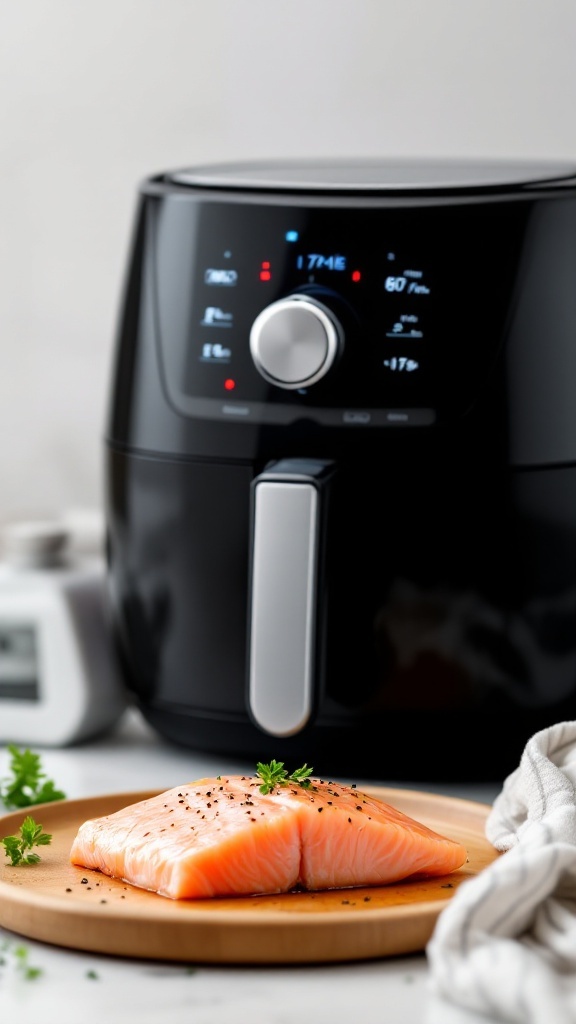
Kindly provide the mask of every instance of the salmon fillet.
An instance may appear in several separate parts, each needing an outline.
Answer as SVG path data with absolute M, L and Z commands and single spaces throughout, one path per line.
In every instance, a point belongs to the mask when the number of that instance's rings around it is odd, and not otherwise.
M 306 788 L 294 784 L 278 786 L 265 795 L 260 792 L 261 779 L 245 775 L 197 780 L 133 804 L 114 813 L 82 823 L 71 847 L 70 862 L 126 881 L 134 885 L 176 899 L 287 892 L 298 887 L 311 890 L 394 883 L 415 874 L 446 875 L 462 867 L 468 853 L 463 845 L 436 833 L 382 801 L 342 784 L 312 779 Z

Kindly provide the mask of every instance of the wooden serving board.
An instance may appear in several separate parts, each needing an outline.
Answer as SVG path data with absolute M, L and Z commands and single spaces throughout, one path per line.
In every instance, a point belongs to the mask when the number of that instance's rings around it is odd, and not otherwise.
M 461 799 L 409 790 L 364 786 L 364 791 L 381 799 L 438 832 L 462 842 L 468 850 L 468 860 L 458 872 L 438 878 L 420 878 L 381 887 L 354 888 L 264 896 L 175 901 L 110 878 L 101 873 L 69 864 L 69 851 L 78 828 L 86 819 L 107 814 L 152 795 L 157 791 L 123 793 L 40 805 L 31 809 L 34 817 L 53 837 L 51 845 L 40 848 L 41 862 L 32 866 L 12 866 L 7 858 L 0 866 L 0 925 L 21 935 L 67 948 L 128 957 L 192 963 L 281 964 L 339 962 L 421 952 L 431 936 L 438 916 L 461 882 L 479 873 L 499 855 L 483 836 L 488 806 Z M 26 812 L 21 810 L 0 818 L 1 836 L 17 833 Z

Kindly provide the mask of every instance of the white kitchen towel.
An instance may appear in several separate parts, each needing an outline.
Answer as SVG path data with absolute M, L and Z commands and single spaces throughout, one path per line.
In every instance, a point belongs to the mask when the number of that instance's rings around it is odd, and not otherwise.
M 503 854 L 476 877 L 463 882 L 439 918 L 426 950 L 430 970 L 431 1024 L 441 1020 L 443 1001 L 452 1014 L 456 1006 L 469 1013 L 460 1019 L 475 1020 L 480 1013 L 492 1020 L 530 1024 L 576 1024 L 576 721 L 567 721 L 537 732 L 526 744 L 518 767 L 505 781 L 486 822 L 486 837 Z

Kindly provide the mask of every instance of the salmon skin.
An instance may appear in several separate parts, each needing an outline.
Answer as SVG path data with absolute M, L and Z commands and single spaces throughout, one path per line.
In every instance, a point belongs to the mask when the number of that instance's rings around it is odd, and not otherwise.
M 416 874 L 432 876 L 446 875 L 460 868 L 468 856 L 464 846 L 435 832 L 382 801 L 345 785 L 311 778 L 305 788 L 297 784 L 279 785 L 267 794 L 260 793 L 261 778 L 247 776 L 231 776 L 196 780 L 133 804 L 108 815 L 86 821 L 80 827 L 70 850 L 71 863 L 96 870 L 175 900 L 236 895 L 284 893 L 297 888 L 312 890 L 390 884 Z

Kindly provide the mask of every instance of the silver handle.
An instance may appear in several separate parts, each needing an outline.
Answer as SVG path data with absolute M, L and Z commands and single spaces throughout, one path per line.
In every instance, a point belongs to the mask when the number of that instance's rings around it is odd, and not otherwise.
M 331 464 L 313 460 L 284 460 L 255 480 L 253 488 L 253 520 L 249 629 L 248 703 L 252 718 L 259 727 L 271 735 L 290 736 L 302 730 L 313 715 L 317 635 L 317 594 L 321 547 L 322 502 L 321 493 L 323 478 Z

